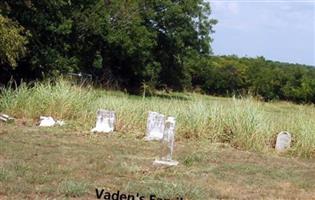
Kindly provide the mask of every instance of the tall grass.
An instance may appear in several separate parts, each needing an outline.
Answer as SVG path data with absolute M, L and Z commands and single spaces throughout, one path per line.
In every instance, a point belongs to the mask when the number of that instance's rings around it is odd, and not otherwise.
M 68 82 L 62 80 L 54 83 L 50 82 L 37 83 L 30 88 L 24 83 L 16 89 L 7 88 L 1 91 L 0 98 L 0 111 L 20 118 L 24 117 L 36 119 L 41 115 L 50 115 L 58 119 L 66 120 L 75 127 L 81 128 L 88 131 L 95 124 L 95 112 L 100 108 L 115 110 L 118 118 L 117 131 L 133 136 L 144 136 L 147 115 L 147 111 L 156 111 L 177 117 L 177 139 L 195 139 L 206 140 L 210 142 L 222 142 L 229 143 L 236 148 L 261 152 L 269 151 L 273 148 L 277 133 L 283 130 L 291 132 L 293 136 L 293 145 L 289 153 L 296 156 L 305 157 L 315 157 L 315 109 L 313 105 L 297 105 L 285 102 L 271 103 L 264 103 L 251 98 L 238 99 L 234 98 L 221 98 L 205 96 L 197 94 L 174 94 L 157 97 L 148 97 L 144 98 L 125 94 L 121 92 L 114 92 L 72 85 Z

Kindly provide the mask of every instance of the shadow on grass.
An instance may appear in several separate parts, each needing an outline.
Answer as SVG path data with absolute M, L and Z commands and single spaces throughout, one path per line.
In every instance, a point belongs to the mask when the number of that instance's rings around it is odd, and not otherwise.
M 164 99 L 173 100 L 179 100 L 186 101 L 191 100 L 190 97 L 187 96 L 182 94 L 172 93 L 157 93 L 153 95 L 152 96 L 152 97 Z

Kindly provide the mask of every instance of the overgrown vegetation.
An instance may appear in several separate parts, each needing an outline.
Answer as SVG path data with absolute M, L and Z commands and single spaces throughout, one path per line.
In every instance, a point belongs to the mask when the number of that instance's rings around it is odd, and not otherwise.
M 40 115 L 50 115 L 58 119 L 64 119 L 73 130 L 82 129 L 88 132 L 95 124 L 95 112 L 100 108 L 116 110 L 118 119 L 117 130 L 133 137 L 144 137 L 147 112 L 151 110 L 158 111 L 167 115 L 174 115 L 177 119 L 177 140 L 189 139 L 206 140 L 210 142 L 222 142 L 227 143 L 238 149 L 251 150 L 261 152 L 272 152 L 276 136 L 281 130 L 286 130 L 292 133 L 294 141 L 289 153 L 295 156 L 306 157 L 315 157 L 315 109 L 313 105 L 295 105 L 287 102 L 267 103 L 261 102 L 250 97 L 240 98 L 220 98 L 191 93 L 160 93 L 160 96 L 142 98 L 137 96 L 132 96 L 119 92 L 114 92 L 76 86 L 64 81 L 37 83 L 31 87 L 23 84 L 15 90 L 9 88 L 2 90 L 0 97 L 0 112 L 4 112 L 19 118 L 32 118 L 37 120 Z
M 19 63 L 19 67 L 14 71 L 7 65 L 0 68 L 5 68 L 9 76 L 3 75 L 4 79 L 14 75 L 17 81 L 21 78 L 28 79 L 40 78 L 44 76 L 50 77 L 69 72 L 84 72 L 92 74 L 104 85 L 117 85 L 121 88 L 125 88 L 130 92 L 138 92 L 142 83 L 148 83 L 156 85 L 165 84 L 170 87 L 180 90 L 186 86 L 188 69 L 184 67 L 184 60 L 189 54 L 208 55 L 211 51 L 210 45 L 212 28 L 216 21 L 210 18 L 210 4 L 203 0 L 185 1 L 161 0 L 157 1 L 148 1 L 136 0 L 132 1 L 118 0 L 113 1 L 95 0 L 46 0 L 40 1 L 26 0 L 10 1 L 5 0 L 0 2 L 1 14 L 18 22 L 32 35 L 27 46 L 29 54 Z
M 0 83 L 7 83 L 10 79 L 30 81 L 46 78 L 51 78 L 71 72 L 92 74 L 94 81 L 101 85 L 128 91 L 133 94 L 150 93 L 156 89 L 161 89 L 177 91 L 197 91 L 208 94 L 228 96 L 249 94 L 260 97 L 265 100 L 288 100 L 301 103 L 315 103 L 315 68 L 306 65 L 283 63 L 266 60 L 262 57 L 254 58 L 238 58 L 234 56 L 213 56 L 211 49 L 212 34 L 217 20 L 212 19 L 210 4 L 203 0 L 189 0 L 179 1 L 167 0 L 149 1 L 135 0 L 131 1 L 119 0 L 111 1 L 105 0 L 44 0 L 40 1 L 26 0 L 5 0 L 0 2 L 1 27 L 4 19 L 14 25 L 12 30 L 14 34 L 0 33 L 0 39 L 5 39 L 5 44 L 0 51 L 0 60 L 11 60 L 0 64 Z M 29 33 L 27 45 L 24 36 L 19 32 L 23 30 Z M 11 67 L 17 65 L 15 69 Z
M 24 56 L 26 50 L 25 46 L 27 43 L 27 38 L 26 38 L 24 29 L 17 23 L 13 21 L 8 18 L 4 17 L 3 17 L 0 12 L 0 64 L 7 64 L 13 67 L 13 68 L 17 66 L 17 61 L 18 61 L 20 57 Z
M 250 94 L 259 97 L 264 100 L 287 100 L 302 103 L 302 102 L 315 103 L 315 67 L 303 65 L 277 62 L 266 60 L 262 57 L 254 58 L 239 58 L 235 56 L 222 56 L 220 57 L 213 57 L 209 59 L 200 60 L 200 67 L 197 67 L 193 74 L 192 84 L 195 88 L 199 86 L 203 92 L 208 94 L 225 95 L 225 96 Z
M 312 199 L 315 195 L 314 169 L 315 149 L 315 81 L 315 67 L 270 61 L 262 57 L 252 58 L 239 58 L 235 56 L 213 56 L 211 49 L 212 35 L 217 20 L 212 19 L 210 4 L 205 0 L 50 0 L 1 0 L 0 5 L 0 112 L 16 117 L 15 123 L 0 123 L 0 198 L 32 199 L 69 198 L 95 199 L 95 188 L 103 188 L 109 192 L 140 193 L 147 196 L 151 194 L 166 198 L 183 197 L 187 199 L 257 199 L 261 198 L 298 199 Z M 152 162 L 159 152 L 160 143 L 144 142 L 147 115 L 150 110 L 177 117 L 175 158 L 180 164 L 175 168 L 154 167 Z M 114 110 L 118 114 L 115 134 L 91 134 L 90 130 L 95 124 L 96 111 L 100 108 Z M 275 155 L 274 147 L 277 134 L 285 129 L 293 135 L 292 147 L 281 157 Z M 65 127 L 41 128 L 35 126 L 39 117 L 45 115 L 66 121 Z M 78 77 L 84 79 L 83 74 L 92 76 L 92 84 L 83 87 L 63 79 L 57 80 L 60 75 L 66 76 L 70 73 L 79 73 Z M 233 97 L 229 98 L 209 96 L 203 94 Z M 121 91 L 104 90 L 104 88 L 113 88 Z M 297 105 L 287 101 L 302 103 Z

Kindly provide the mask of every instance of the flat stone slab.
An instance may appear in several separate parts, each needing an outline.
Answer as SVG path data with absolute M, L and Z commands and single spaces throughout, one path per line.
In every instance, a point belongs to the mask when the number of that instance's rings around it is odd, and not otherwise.
M 9 116 L 9 115 L 4 114 L 0 114 L 0 121 L 7 122 L 13 122 L 14 120 L 14 118 Z
M 51 116 L 45 117 L 47 116 L 40 116 L 40 122 L 39 126 L 42 127 L 49 127 L 54 126 L 56 122 L 55 121 Z
M 178 165 L 178 161 L 172 160 L 167 161 L 169 160 L 155 160 L 153 163 L 153 165 L 158 165 L 173 166 L 177 166 Z
M 41 127 L 51 127 L 57 125 L 62 126 L 66 123 L 64 121 L 56 120 L 55 120 L 50 116 L 46 117 L 48 116 L 40 116 L 40 120 L 39 125 Z

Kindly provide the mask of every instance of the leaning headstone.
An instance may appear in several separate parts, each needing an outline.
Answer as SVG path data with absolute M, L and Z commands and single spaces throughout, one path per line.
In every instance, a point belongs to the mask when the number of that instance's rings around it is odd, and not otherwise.
M 93 132 L 100 132 L 109 133 L 114 131 L 115 127 L 116 119 L 116 115 L 114 111 L 111 111 L 100 109 L 97 112 L 96 125 L 97 126 L 90 131 Z
M 277 137 L 275 149 L 280 152 L 280 151 L 284 151 L 288 149 L 289 147 L 290 149 L 291 143 L 292 138 L 290 133 L 285 131 L 283 131 L 279 133 Z
M 161 140 L 163 137 L 164 125 L 165 121 L 165 117 L 164 115 L 157 112 L 149 112 L 148 114 L 147 127 L 145 140 Z
M 175 134 L 175 124 L 176 122 L 175 117 L 171 117 L 170 115 L 165 122 L 165 127 L 162 140 L 161 141 L 161 151 L 160 158 L 159 160 L 155 160 L 153 164 L 156 165 L 161 165 L 174 166 L 178 165 L 178 162 L 172 159 L 173 155 L 174 146 Z

